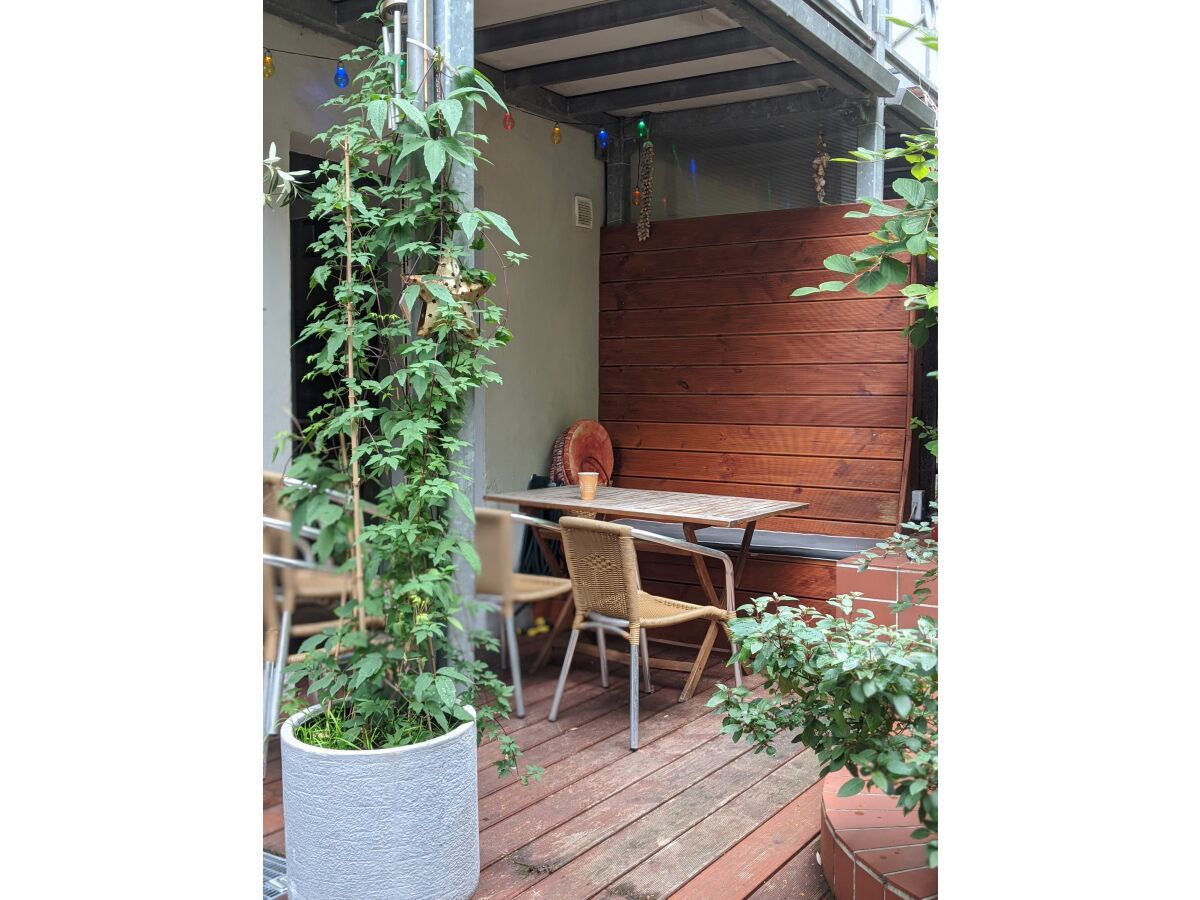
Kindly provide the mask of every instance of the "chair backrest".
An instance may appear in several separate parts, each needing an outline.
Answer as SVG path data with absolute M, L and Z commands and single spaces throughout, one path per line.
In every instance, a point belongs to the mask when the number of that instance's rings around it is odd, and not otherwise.
M 626 619 L 635 629 L 639 622 L 637 597 L 640 590 L 640 581 L 632 528 L 624 525 L 564 515 L 559 521 L 567 564 L 573 587 L 578 621 L 591 612 L 613 618 Z
M 476 507 L 475 512 L 475 548 L 482 564 L 475 580 L 476 593 L 495 595 L 508 599 L 511 590 L 513 575 L 513 525 L 510 512 L 504 510 Z

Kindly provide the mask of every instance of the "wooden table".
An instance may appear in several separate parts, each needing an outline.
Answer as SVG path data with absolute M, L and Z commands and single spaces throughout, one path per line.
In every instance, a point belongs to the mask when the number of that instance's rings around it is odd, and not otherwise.
M 593 500 L 583 500 L 579 494 L 579 486 L 573 485 L 484 495 L 485 501 L 515 505 L 525 512 L 543 509 L 590 513 L 603 518 L 629 518 L 681 524 L 687 540 L 697 544 L 696 527 L 744 527 L 743 537 L 734 564 L 734 584 L 739 582 L 747 559 L 752 538 L 758 520 L 806 508 L 809 504 L 803 502 L 779 501 L 730 496 L 634 489 L 600 486 Z M 717 594 L 703 557 L 690 553 L 702 588 L 713 605 L 724 607 Z M 556 622 L 551 637 L 534 667 L 535 672 L 544 662 L 554 638 L 559 633 L 573 605 L 568 602 Z M 534 531 L 543 554 L 555 575 L 565 576 L 541 535 Z

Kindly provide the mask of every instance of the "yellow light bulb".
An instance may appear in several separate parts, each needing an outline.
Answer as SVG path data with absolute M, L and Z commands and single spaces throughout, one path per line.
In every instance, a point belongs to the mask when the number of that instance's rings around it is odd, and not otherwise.
M 562 138 L 562 131 L 560 125 L 556 122 L 553 127 L 551 134 L 551 142 L 556 145 L 560 143 Z
M 275 68 L 272 56 L 269 51 L 265 51 L 263 57 L 263 76 L 267 79 L 271 78 L 275 72 Z

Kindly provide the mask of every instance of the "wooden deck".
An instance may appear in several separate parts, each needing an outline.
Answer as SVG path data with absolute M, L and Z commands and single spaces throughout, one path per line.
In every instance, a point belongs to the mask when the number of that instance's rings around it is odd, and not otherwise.
M 682 705 L 676 702 L 686 674 L 655 670 L 655 693 L 641 697 L 640 750 L 628 749 L 628 683 L 622 666 L 610 664 L 611 688 L 601 688 L 595 660 L 577 658 L 556 724 L 546 720 L 558 667 L 525 678 L 526 719 L 509 721 L 508 729 L 525 751 L 525 760 L 546 767 L 543 779 L 524 788 L 512 778 L 499 781 L 491 764 L 498 753 L 495 743 L 479 747 L 481 877 L 475 898 L 493 900 L 504 898 L 691 898 L 695 900 L 820 900 L 831 897 L 816 856 L 820 823 L 820 783 L 816 755 L 797 744 L 781 743 L 776 757 L 754 754 L 720 734 L 720 718 L 704 708 L 716 678 L 733 679 L 722 658 L 709 667 L 694 698 Z M 285 854 L 278 742 L 273 739 L 264 791 L 264 850 Z M 673 655 L 671 648 L 654 646 L 655 655 Z

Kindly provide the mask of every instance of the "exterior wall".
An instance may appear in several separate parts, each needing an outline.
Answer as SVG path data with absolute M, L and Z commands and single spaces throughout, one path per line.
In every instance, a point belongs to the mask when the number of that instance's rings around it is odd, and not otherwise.
M 531 259 L 501 278 L 495 298 L 508 309 L 507 323 L 516 337 L 494 357 L 505 384 L 487 389 L 482 406 L 484 445 L 476 489 L 523 487 L 531 473 L 548 471 L 549 452 L 555 436 L 576 419 L 597 416 L 599 222 L 603 221 L 604 166 L 592 156 L 592 135 L 564 125 L 561 144 L 550 143 L 551 123 L 515 110 L 516 128 L 506 133 L 498 110 L 477 113 L 476 130 L 492 139 L 482 149 L 493 165 L 482 163 L 476 179 L 480 205 L 506 216 Z M 289 211 L 264 210 L 263 358 L 263 459 L 265 468 L 281 468 L 282 460 L 271 463 L 275 434 L 289 427 L 290 385 L 290 294 Z M 319 108 L 335 91 L 332 62 L 277 53 L 275 77 L 264 81 L 264 154 L 272 140 L 285 163 L 290 151 L 324 155 L 309 139 L 330 125 L 334 111 Z M 264 15 L 264 45 L 336 58 L 350 45 L 302 29 L 276 17 Z M 597 227 L 587 231 L 573 226 L 572 205 L 576 193 L 593 199 Z M 498 271 L 498 260 L 489 249 L 482 264 Z M 496 238 L 502 249 L 509 249 L 503 238 Z
M 272 462 L 276 434 L 288 429 L 291 400 L 290 347 L 290 239 L 289 210 L 263 210 L 263 468 L 280 470 L 287 456 Z M 286 169 L 291 150 L 323 157 L 322 147 L 311 143 L 311 138 L 333 123 L 334 111 L 319 108 L 338 91 L 332 80 L 334 62 L 280 53 L 275 55 L 276 75 L 263 81 L 263 156 L 273 141 Z M 264 46 L 337 58 L 352 45 L 308 31 L 274 16 L 263 15 Z
M 499 273 L 495 299 L 507 308 L 507 322 L 515 337 L 495 358 L 505 384 L 489 387 L 485 393 L 485 488 L 491 490 L 524 488 L 531 473 L 546 473 L 553 439 L 577 418 L 597 418 L 600 224 L 604 207 L 604 175 L 602 163 L 594 158 L 592 134 L 564 125 L 561 144 L 551 144 L 551 123 L 514 109 L 515 129 L 506 133 L 501 124 L 501 114 L 491 109 L 477 114 L 476 129 L 490 137 L 482 152 L 494 165 L 482 164 L 477 174 L 483 208 L 498 211 L 508 219 L 530 259 L 502 277 L 493 251 L 486 252 L 484 265 Z M 588 196 L 593 202 L 596 227 L 589 231 L 573 225 L 573 196 Z M 502 249 L 508 249 L 502 237 L 497 239 Z

